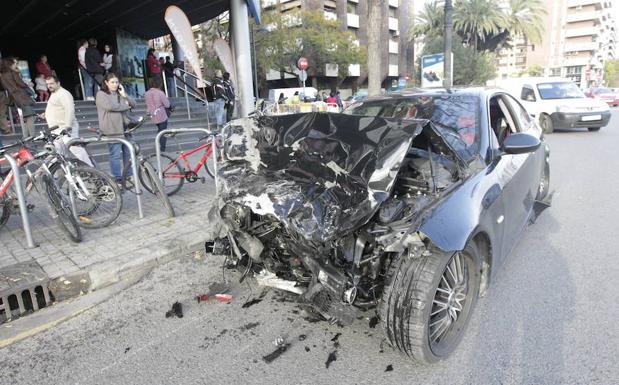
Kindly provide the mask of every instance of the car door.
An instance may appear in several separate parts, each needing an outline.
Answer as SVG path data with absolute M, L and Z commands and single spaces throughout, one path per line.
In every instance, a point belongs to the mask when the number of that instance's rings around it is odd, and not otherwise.
M 527 220 L 532 209 L 535 197 L 531 192 L 536 191 L 532 184 L 532 180 L 538 180 L 539 174 L 535 174 L 536 154 L 503 154 L 500 149 L 504 139 L 511 134 L 525 130 L 531 130 L 532 121 L 526 125 L 520 123 L 513 103 L 517 103 L 512 97 L 504 93 L 495 93 L 490 98 L 489 105 L 494 106 L 495 110 L 494 115 L 499 114 L 502 122 L 491 121 L 491 126 L 496 140 L 493 144 L 495 147 L 493 152 L 495 156 L 491 164 L 492 172 L 500 189 L 500 199 L 504 208 L 504 213 L 497 220 L 497 226 L 503 226 L 503 233 L 501 249 L 501 255 L 505 256 L 510 252 L 519 236 Z M 526 110 L 520 112 L 528 116 Z

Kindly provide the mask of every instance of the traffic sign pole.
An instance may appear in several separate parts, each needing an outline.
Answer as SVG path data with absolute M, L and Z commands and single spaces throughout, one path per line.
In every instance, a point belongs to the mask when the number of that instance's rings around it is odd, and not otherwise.
M 309 63 L 308 59 L 304 57 L 300 57 L 297 62 L 297 66 L 300 71 L 299 77 L 302 82 L 303 88 L 303 96 L 305 100 L 306 95 L 305 82 L 307 78 L 307 74 L 306 69 L 308 68 L 309 64 Z

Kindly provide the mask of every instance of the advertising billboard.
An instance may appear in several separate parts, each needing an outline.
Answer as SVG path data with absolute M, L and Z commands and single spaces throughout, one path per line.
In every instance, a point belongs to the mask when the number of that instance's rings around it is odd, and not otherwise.
M 421 85 L 423 88 L 434 87 L 443 87 L 444 71 L 444 53 L 428 55 L 421 57 Z M 453 67 L 453 59 L 452 61 L 452 69 Z

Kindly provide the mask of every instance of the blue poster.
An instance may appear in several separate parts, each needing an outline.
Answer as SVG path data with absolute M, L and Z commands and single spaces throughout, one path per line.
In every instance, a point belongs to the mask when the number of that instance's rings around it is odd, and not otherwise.
M 142 98 L 145 92 L 145 76 L 143 63 L 146 58 L 147 51 L 149 47 L 147 41 L 138 36 L 122 30 L 117 30 L 116 38 L 118 51 L 118 56 L 120 68 L 120 74 L 122 78 L 122 83 L 128 95 L 134 98 Z

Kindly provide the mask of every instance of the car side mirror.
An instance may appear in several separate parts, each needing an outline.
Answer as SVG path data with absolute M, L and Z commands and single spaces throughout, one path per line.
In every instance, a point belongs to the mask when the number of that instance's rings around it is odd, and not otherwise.
M 530 153 L 536 151 L 540 147 L 541 143 L 540 139 L 536 137 L 529 134 L 523 133 L 513 133 L 505 138 L 502 147 L 503 152 L 510 154 L 521 154 Z

